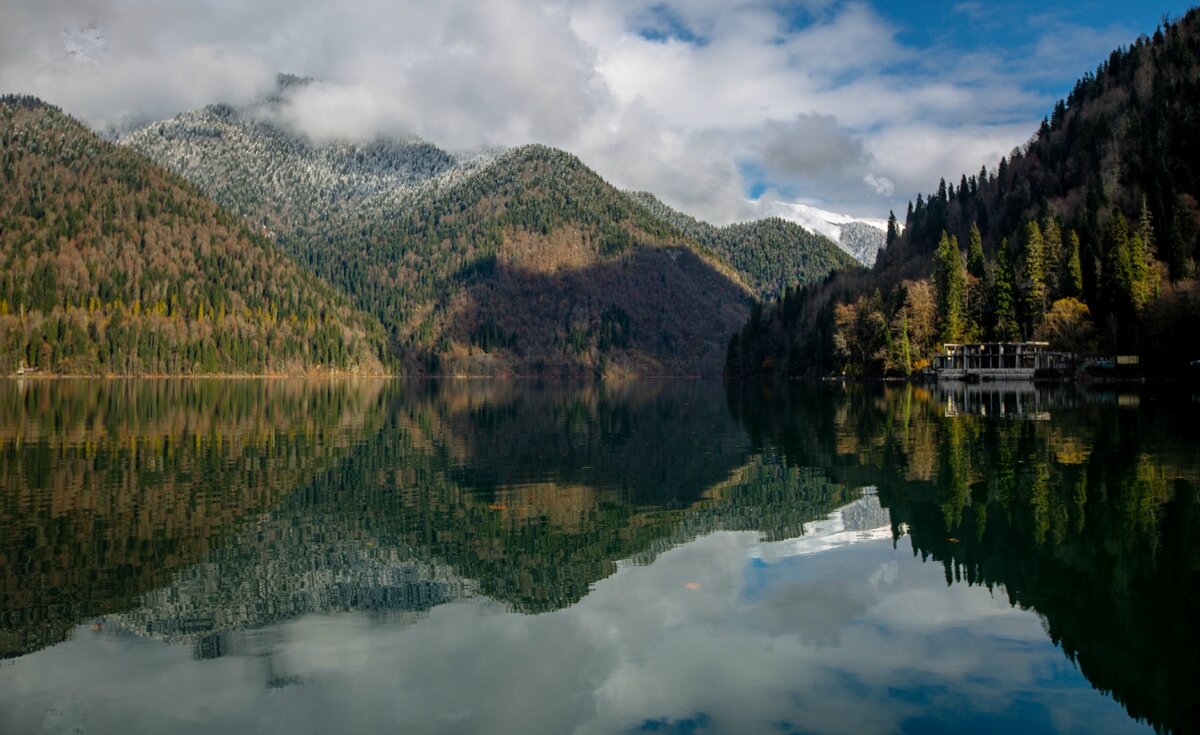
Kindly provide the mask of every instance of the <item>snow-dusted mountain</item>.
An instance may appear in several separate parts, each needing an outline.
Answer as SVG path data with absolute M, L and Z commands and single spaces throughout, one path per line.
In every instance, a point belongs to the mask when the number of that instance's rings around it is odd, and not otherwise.
M 365 142 L 337 141 L 315 144 L 280 122 L 287 91 L 310 81 L 281 74 L 277 93 L 242 109 L 219 103 L 181 114 L 172 119 L 147 125 L 122 137 L 119 141 L 192 181 L 221 204 L 273 233 L 333 218 L 365 218 L 364 210 L 379 209 L 379 200 L 407 196 L 420 187 L 476 167 L 490 159 L 491 153 L 456 156 L 414 136 L 380 138 Z
M 779 217 L 797 224 L 811 232 L 823 235 L 836 243 L 858 261 L 869 267 L 873 265 L 879 251 L 886 243 L 887 221 L 882 219 L 862 218 L 827 211 L 806 204 L 774 201 L 756 205 L 764 215 Z

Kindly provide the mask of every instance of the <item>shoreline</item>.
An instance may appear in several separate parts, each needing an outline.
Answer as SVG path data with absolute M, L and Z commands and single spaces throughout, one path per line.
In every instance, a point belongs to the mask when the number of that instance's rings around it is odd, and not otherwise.
M 74 374 L 32 373 L 24 375 L 7 374 L 0 375 L 0 379 L 18 381 L 91 380 L 305 380 L 362 379 L 463 380 L 557 381 L 611 382 L 615 383 L 644 380 L 701 381 L 722 381 L 737 382 L 739 380 L 720 376 L 684 375 L 656 375 L 609 377 L 590 375 L 564 376 L 560 375 L 473 375 L 451 374 L 351 373 L 278 374 L 238 373 L 187 374 Z

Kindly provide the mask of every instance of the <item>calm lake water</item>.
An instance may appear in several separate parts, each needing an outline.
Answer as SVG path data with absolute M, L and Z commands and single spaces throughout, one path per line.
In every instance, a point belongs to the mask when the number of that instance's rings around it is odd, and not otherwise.
M 457 733 L 1112 733 L 1200 729 L 1200 394 L 1021 389 L 833 386 L 778 390 L 695 382 L 623 383 L 605 386 L 493 382 L 0 381 L 0 733 L 450 732 Z

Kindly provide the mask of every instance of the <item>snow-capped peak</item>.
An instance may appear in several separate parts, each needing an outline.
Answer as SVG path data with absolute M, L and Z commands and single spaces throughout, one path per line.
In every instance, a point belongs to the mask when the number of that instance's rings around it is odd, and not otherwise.
M 751 202 L 752 206 L 758 209 L 762 216 L 775 216 L 796 223 L 808 231 L 827 237 L 860 262 L 867 266 L 873 265 L 878 252 L 886 243 L 887 220 L 857 217 L 828 211 L 806 204 L 773 200 Z
M 858 222 L 871 226 L 886 234 L 887 226 L 886 220 L 854 217 L 850 215 L 835 213 L 802 203 L 773 201 L 765 204 L 765 214 L 780 217 L 794 222 L 811 231 L 828 237 L 836 242 L 840 241 L 843 226 L 851 223 Z

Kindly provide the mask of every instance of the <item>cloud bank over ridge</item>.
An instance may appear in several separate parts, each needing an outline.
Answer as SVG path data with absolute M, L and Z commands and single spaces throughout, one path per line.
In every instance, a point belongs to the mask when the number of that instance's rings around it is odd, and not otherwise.
M 670 204 L 718 223 L 752 216 L 747 197 L 767 196 L 878 218 L 925 190 L 994 162 L 1031 135 L 1041 117 L 1074 79 L 1140 31 L 1128 17 L 1088 26 L 1065 14 L 1019 13 L 990 4 L 965 4 L 946 15 L 947 26 L 997 39 L 997 44 L 920 36 L 921 19 L 877 3 L 836 0 L 669 0 L 448 0 L 434 4 L 415 0 L 273 0 L 239 5 L 212 0 L 183 4 L 147 0 L 9 0 L 0 11 L 0 91 L 36 94 L 103 130 L 129 127 L 214 102 L 245 103 L 272 89 L 277 71 L 313 77 L 320 83 L 290 90 L 283 120 L 315 141 L 411 132 L 451 150 L 542 142 L 571 150 L 618 186 L 653 191 Z

